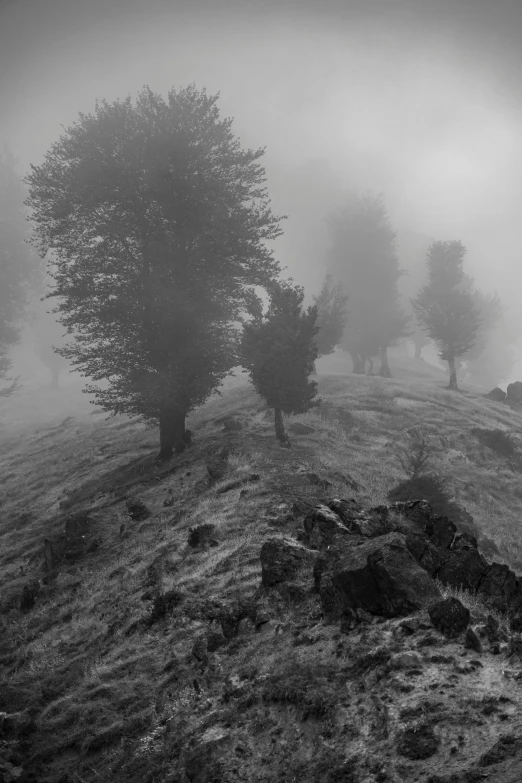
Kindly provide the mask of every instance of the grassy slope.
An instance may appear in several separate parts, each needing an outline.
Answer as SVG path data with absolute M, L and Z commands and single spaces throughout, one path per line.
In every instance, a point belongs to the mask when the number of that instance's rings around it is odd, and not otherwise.
M 92 415 L 83 402 L 47 401 L 50 420 L 36 432 L 27 399 L 9 401 L 12 422 L 3 426 L 0 550 L 2 711 L 34 707 L 38 728 L 32 747 L 48 770 L 40 781 L 173 781 L 177 745 L 217 725 L 234 731 L 234 739 L 245 747 L 230 780 L 253 780 L 260 768 L 272 770 L 266 780 L 292 780 L 286 762 L 303 782 L 309 752 L 318 763 L 333 764 L 341 752 L 322 725 L 306 723 L 280 703 L 241 714 L 223 696 L 223 686 L 238 690 L 238 674 L 252 688 L 268 680 L 277 691 L 277 682 L 299 676 L 321 703 L 339 698 L 334 681 L 346 660 L 338 661 L 336 628 L 319 625 L 316 597 L 297 608 L 275 607 L 283 630 L 276 635 L 256 634 L 233 643 L 212 658 L 210 668 L 200 672 L 191 653 L 195 638 L 209 627 L 201 611 L 217 599 L 236 607 L 258 591 L 260 580 L 259 550 L 266 537 L 297 531 L 283 516 L 295 498 L 315 502 L 322 492 L 305 477 L 310 470 L 333 482 L 327 495 L 353 495 L 344 478 L 351 477 L 361 484 L 361 498 L 370 506 L 386 501 L 387 491 L 404 477 L 396 456 L 409 445 L 408 429 L 420 423 L 430 431 L 436 451 L 436 468 L 450 478 L 456 498 L 472 513 L 481 531 L 496 542 L 508 564 L 522 563 L 519 535 L 520 476 L 496 453 L 479 445 L 471 427 L 502 428 L 521 433 L 522 414 L 483 398 L 475 389 L 457 395 L 444 390 L 445 376 L 435 369 L 401 359 L 393 380 L 337 374 L 345 369 L 334 361 L 319 381 L 322 398 L 353 413 L 353 426 L 343 432 L 313 413 L 298 418 L 316 428 L 312 436 L 293 437 L 291 451 L 280 448 L 274 440 L 272 422 L 249 386 L 232 387 L 189 417 L 195 435 L 193 447 L 161 469 L 154 466 L 156 434 L 135 421 Z M 44 587 L 34 610 L 21 616 L 16 607 L 24 582 L 41 574 L 42 539 L 61 531 L 65 512 L 90 508 L 100 531 L 102 547 L 75 565 L 63 568 L 55 581 Z M 233 449 L 227 480 L 255 472 L 262 476 L 241 499 L 239 488 L 221 495 L 206 486 L 205 455 L 228 441 Z M 150 603 L 141 597 L 151 583 L 165 592 L 175 587 L 185 595 L 180 607 L 150 627 L 135 625 L 150 613 Z M 215 524 L 218 545 L 202 552 L 187 546 L 188 529 L 206 521 Z M 137 494 L 154 513 L 142 523 L 128 520 L 124 498 Z M 367 729 L 348 715 L 350 750 L 362 753 Z M 217 419 L 232 412 L 242 416 L 244 430 L 226 435 Z M 299 626 L 315 628 L 315 639 L 294 650 Z M 353 636 L 358 651 L 375 646 L 378 638 Z M 489 689 L 500 694 L 498 677 L 488 669 Z M 475 730 L 477 746 L 496 735 Z M 293 708 L 299 703 L 299 688 L 295 686 Z M 414 780 L 406 768 L 401 773 L 403 780 Z M 274 746 L 273 733 L 285 742 Z

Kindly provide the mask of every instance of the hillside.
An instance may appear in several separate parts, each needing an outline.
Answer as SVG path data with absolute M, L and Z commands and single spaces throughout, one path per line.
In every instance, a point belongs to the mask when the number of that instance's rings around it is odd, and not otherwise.
M 1 400 L 0 691 L 0 757 L 5 781 L 161 783 L 251 781 L 342 781 L 348 783 L 478 780 L 490 773 L 497 782 L 521 779 L 519 671 L 505 655 L 466 649 L 460 636 L 449 640 L 435 630 L 425 612 L 416 613 L 410 635 L 399 627 L 404 618 L 363 617 L 348 633 L 324 616 L 310 570 L 297 594 L 262 587 L 260 551 L 266 539 L 288 537 L 301 540 L 306 511 L 328 498 L 355 498 L 365 509 L 389 504 L 388 491 L 406 477 L 399 460 L 411 447 L 411 429 L 421 426 L 430 439 L 434 469 L 449 480 L 454 499 L 472 515 L 479 535 L 500 553 L 494 558 L 522 574 L 522 546 L 519 535 L 521 491 L 518 454 L 506 456 L 478 439 L 478 430 L 511 431 L 516 453 L 522 430 L 522 412 L 484 398 L 482 390 L 466 389 L 458 395 L 445 390 L 446 376 L 436 368 L 404 359 L 395 361 L 393 380 L 347 374 L 342 361 L 334 358 L 319 365 L 322 409 L 292 419 L 310 427 L 308 434 L 291 434 L 291 449 L 282 448 L 274 438 L 272 414 L 240 378 L 188 418 L 194 445 L 167 463 L 156 466 L 157 432 L 123 416 L 108 420 L 82 398 L 24 391 L 17 399 Z M 396 749 L 417 724 L 437 738 L 437 752 L 402 754 Z M 207 461 L 227 444 L 228 461 L 215 461 L 216 480 L 210 482 Z M 480 620 L 485 608 L 472 596 L 460 595 Z M 77 548 L 60 550 L 65 525 Z M 233 415 L 242 429 L 225 430 L 223 421 Z M 390 650 L 398 663 L 390 677 Z

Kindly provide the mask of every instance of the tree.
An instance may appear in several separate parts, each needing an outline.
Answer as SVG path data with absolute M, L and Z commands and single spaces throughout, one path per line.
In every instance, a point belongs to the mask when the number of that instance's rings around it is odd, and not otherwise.
M 17 161 L 6 146 L 0 154 L 0 380 L 11 382 L 0 391 L 0 396 L 8 396 L 18 389 L 17 379 L 8 377 L 11 366 L 9 351 L 20 340 L 20 329 L 23 319 L 26 315 L 30 295 L 37 283 L 38 269 L 35 256 L 26 242 L 27 230 L 26 214 L 24 208 L 24 191 L 22 181 L 16 171 Z
M 317 309 L 314 305 L 303 312 L 302 307 L 304 292 L 301 286 L 292 286 L 290 282 L 280 282 L 273 285 L 270 291 L 269 307 L 265 315 L 259 314 L 249 322 L 244 324 L 241 345 L 241 364 L 250 376 L 255 389 L 269 407 L 274 408 L 276 438 L 285 445 L 289 442 L 284 427 L 282 414 L 303 413 L 320 402 L 316 399 L 317 383 L 309 380 L 318 353 L 315 337 L 317 333 Z
M 340 343 L 343 337 L 347 321 L 347 309 L 348 297 L 344 292 L 342 283 L 334 283 L 331 275 L 327 273 L 319 295 L 313 297 L 317 312 L 317 322 L 318 332 L 315 339 L 318 350 L 318 357 L 331 354 Z
M 267 285 L 280 269 L 266 243 L 282 234 L 264 185 L 264 170 L 257 161 L 265 154 L 263 149 L 243 151 L 231 131 L 232 119 L 220 119 L 216 96 L 190 87 L 169 93 L 166 101 L 145 86 L 133 106 L 130 96 L 114 103 L 96 102 L 94 115 L 83 115 L 50 147 L 41 166 L 31 166 L 29 199 L 35 230 L 34 242 L 42 255 L 54 250 L 53 289 L 47 296 L 59 299 L 54 311 L 74 341 L 58 351 L 85 376 L 105 383 L 105 388 L 90 383 L 84 391 L 95 395 L 94 402 L 113 415 L 125 413 L 159 424 L 161 460 L 183 450 L 188 438 L 184 427 L 187 414 L 207 399 L 237 364 L 237 322 L 262 308 L 256 287 Z
M 350 315 L 342 346 L 352 357 L 354 372 L 363 374 L 367 360 L 379 353 L 381 358 L 381 375 L 391 376 L 388 364 L 387 349 L 398 342 L 406 333 L 407 317 L 400 307 L 397 282 L 402 273 L 397 257 L 395 233 L 391 226 L 383 195 L 366 194 L 349 198 L 345 207 L 331 214 L 327 219 L 330 232 L 329 270 L 350 294 Z
M 472 296 L 463 286 L 463 260 L 466 250 L 460 241 L 435 241 L 429 247 L 427 257 L 428 280 L 412 303 L 417 319 L 431 339 L 438 345 L 440 358 L 448 362 L 450 374 L 449 389 L 457 389 L 457 377 L 456 360 L 472 348 L 476 341 L 480 322 L 480 315 Z
M 402 302 L 410 318 L 408 338 L 414 343 L 414 359 L 422 359 L 422 349 L 431 342 L 418 322 L 411 306 L 411 299 L 416 296 L 420 288 L 426 281 L 426 265 L 425 260 L 428 249 L 433 239 L 413 231 L 403 229 L 398 235 L 398 253 L 404 272 L 398 282 Z

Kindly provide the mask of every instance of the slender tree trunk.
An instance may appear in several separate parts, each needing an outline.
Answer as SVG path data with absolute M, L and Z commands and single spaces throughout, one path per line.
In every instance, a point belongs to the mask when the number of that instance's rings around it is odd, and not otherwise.
M 367 360 L 369 363 L 368 375 L 373 375 L 373 358 L 371 357 L 367 358 L 369 359 L 365 359 L 364 364 L 365 366 Z
M 455 357 L 451 355 L 448 359 L 449 371 L 450 373 L 449 384 L 448 388 L 452 390 L 458 390 L 457 381 L 457 371 L 455 361 Z
M 415 340 L 414 343 L 415 348 L 414 355 L 414 359 L 419 360 L 423 358 L 422 355 L 422 345 L 419 341 Z
M 183 452 L 187 444 L 190 443 L 190 437 L 185 430 L 185 423 L 186 413 L 180 409 L 176 410 L 165 410 L 160 415 L 159 421 L 160 429 L 160 451 L 157 458 L 159 460 L 165 460 L 169 459 L 173 456 L 173 452 L 179 453 Z
M 352 361 L 353 366 L 352 370 L 354 374 L 364 374 L 365 370 L 365 364 L 359 354 L 354 352 L 348 352 Z
M 289 443 L 289 439 L 285 431 L 284 426 L 281 408 L 274 408 L 275 416 L 275 428 L 276 436 L 279 441 L 285 445 Z
M 392 377 L 388 362 L 387 347 L 388 346 L 384 346 L 380 348 L 380 359 L 381 365 L 379 374 L 384 377 L 388 377 L 388 378 Z

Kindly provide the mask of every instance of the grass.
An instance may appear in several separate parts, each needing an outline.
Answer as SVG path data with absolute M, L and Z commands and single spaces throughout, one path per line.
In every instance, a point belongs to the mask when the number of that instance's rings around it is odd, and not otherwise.
M 1 429 L 0 474 L 8 477 L 1 488 L 0 559 L 0 710 L 36 708 L 38 732 L 33 750 L 48 766 L 41 783 L 49 783 L 66 771 L 72 781 L 145 780 L 173 762 L 180 738 L 194 738 L 212 710 L 226 712 L 222 690 L 226 672 L 257 671 L 258 686 L 245 685 L 245 697 L 259 700 L 258 725 L 263 724 L 262 693 L 276 708 L 308 710 L 311 720 L 326 720 L 338 694 L 327 640 L 288 649 L 287 634 L 236 640 L 224 649 L 213 674 L 195 672 L 191 651 L 195 636 L 209 628 L 201 609 L 217 602 L 231 610 L 258 595 L 261 572 L 258 553 L 265 538 L 294 530 L 290 512 L 295 499 L 315 503 L 327 495 L 356 496 L 369 506 L 387 503 L 388 490 L 406 478 L 398 457 L 411 443 L 410 429 L 421 426 L 429 434 L 435 470 L 447 477 L 454 497 L 472 513 L 481 532 L 494 540 L 508 564 L 522 563 L 519 527 L 521 493 L 518 474 L 505 453 L 482 445 L 472 429 L 521 434 L 522 418 L 518 412 L 484 398 L 475 389 L 456 395 L 442 388 L 445 379 L 427 369 L 425 377 L 407 375 L 407 366 L 393 380 L 334 375 L 319 377 L 319 391 L 325 402 L 352 413 L 350 424 L 343 428 L 317 410 L 295 418 L 315 429 L 305 436 L 291 435 L 291 449 L 282 449 L 274 438 L 273 421 L 249 386 L 231 386 L 189 417 L 188 427 L 195 433 L 193 446 L 165 467 L 154 466 L 156 450 L 150 430 L 135 420 L 94 416 L 82 402 L 49 406 L 47 420 L 23 417 L 27 399 L 14 400 L 13 422 Z M 95 518 L 102 542 L 99 550 L 61 568 L 56 577 L 43 585 L 34 610 L 23 616 L 16 607 L 24 584 L 42 573 L 42 543 L 62 531 L 65 514 L 86 509 Z M 227 442 L 230 446 L 227 473 L 221 481 L 210 485 L 205 465 L 206 456 Z M 149 625 L 153 599 L 142 597 L 152 587 L 163 595 L 177 589 L 184 597 Z M 194 548 L 187 543 L 190 529 L 212 523 L 217 546 Z M 148 520 L 132 521 L 126 511 L 126 499 L 138 496 L 152 513 Z M 240 432 L 225 433 L 217 420 L 232 414 L 240 415 L 245 424 Z M 300 621 L 283 607 L 275 607 L 281 625 Z M 309 480 L 310 472 L 331 483 L 327 490 Z M 260 480 L 233 486 L 254 472 Z M 456 594 L 471 609 L 473 596 Z M 305 693 L 312 682 L 311 703 Z M 200 694 L 192 685 L 199 678 Z

